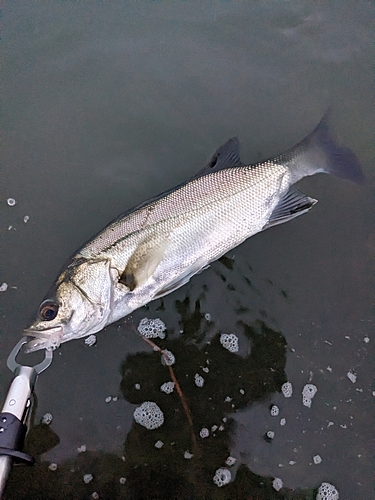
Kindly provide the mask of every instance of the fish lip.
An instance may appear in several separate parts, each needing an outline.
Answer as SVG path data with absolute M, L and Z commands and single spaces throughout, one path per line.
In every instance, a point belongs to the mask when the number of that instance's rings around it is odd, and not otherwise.
M 63 329 L 62 325 L 61 326 L 53 327 L 43 330 L 36 330 L 32 328 L 25 329 L 23 333 L 29 339 L 23 346 L 23 352 L 30 353 L 41 349 L 54 350 L 59 347 L 61 343 L 64 336 Z

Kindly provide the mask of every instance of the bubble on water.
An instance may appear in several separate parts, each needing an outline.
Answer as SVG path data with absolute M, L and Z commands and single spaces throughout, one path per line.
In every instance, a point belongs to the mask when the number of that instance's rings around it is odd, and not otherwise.
M 218 426 L 217 425 L 213 425 L 211 428 L 211 432 L 213 433 L 214 432 L 218 429 Z
M 229 456 L 226 460 L 226 465 L 231 466 L 233 466 L 235 464 L 236 460 L 237 459 L 231 456 Z
M 354 373 L 350 371 L 347 374 L 347 376 L 352 383 L 355 383 L 357 379 L 357 375 Z
M 286 425 L 286 420 L 287 419 L 283 418 L 281 419 L 280 420 L 280 425 L 282 426 Z
M 207 321 L 211 321 L 211 315 L 208 313 L 207 312 L 204 316 L 206 320 Z
M 171 381 L 169 382 L 167 382 L 161 385 L 160 390 L 165 393 L 168 394 L 172 393 L 174 389 L 175 385 L 175 383 Z
M 283 481 L 279 478 L 275 478 L 272 483 L 273 488 L 277 491 L 279 491 L 283 486 Z
M 136 390 L 140 390 L 141 387 L 139 383 L 136 383 L 134 386 L 134 387 Z
M 140 322 L 137 328 L 140 334 L 147 338 L 156 338 L 158 337 L 164 340 L 165 336 L 166 325 L 158 318 L 153 319 L 143 318 Z
M 56 471 L 57 469 L 57 464 L 55 463 L 51 463 L 48 467 L 49 470 L 52 471 Z
M 270 409 L 270 412 L 271 416 L 278 416 L 279 414 L 279 407 L 276 405 L 272 405 Z
M 91 335 L 89 335 L 84 341 L 84 343 L 90 347 L 94 345 L 97 341 L 97 339 L 95 335 L 93 334 Z
M 222 468 L 218 468 L 220 469 L 217 469 L 213 478 L 214 483 L 219 487 L 221 487 L 227 484 L 231 481 L 231 473 L 228 469 Z
M 302 401 L 303 405 L 309 408 L 310 408 L 312 404 L 312 400 L 309 398 L 305 398 L 307 397 L 303 396 Z
M 313 458 L 314 464 L 320 464 L 322 461 L 322 459 L 320 455 L 315 455 Z
M 221 334 L 220 338 L 220 342 L 223 347 L 231 352 L 238 352 L 239 349 L 238 338 L 235 334 Z
M 140 407 L 136 408 L 133 415 L 136 422 L 146 428 L 150 430 L 155 429 L 161 426 L 164 422 L 164 415 L 162 411 L 159 407 L 155 402 L 145 401 Z
M 86 452 L 87 448 L 85 444 L 83 444 L 83 445 L 77 448 L 77 452 L 79 453 Z
M 93 475 L 91 474 L 85 474 L 83 477 L 83 481 L 87 484 L 91 482 L 93 479 Z
M 105 398 L 105 402 L 107 403 L 111 402 L 112 398 L 113 397 L 109 396 Z
M 53 419 L 53 417 L 51 413 L 47 413 L 42 417 L 41 422 L 41 423 L 46 425 L 50 425 Z
M 202 367 L 202 371 L 206 373 L 209 373 L 209 368 L 207 367 Z
M 3 282 L 0 287 L 0 292 L 5 292 L 7 290 L 8 286 L 8 284 L 4 282 Z
M 27 215 L 25 215 L 23 219 L 24 223 L 27 223 L 29 221 L 30 217 Z
M 267 442 L 271 442 L 274 438 L 275 436 L 275 432 L 270 430 L 269 431 L 268 430 L 264 436 L 264 438 Z
M 126 481 L 126 478 L 125 477 L 121 477 L 119 480 L 120 484 L 124 485 Z
M 310 408 L 312 403 L 312 400 L 317 392 L 317 388 L 315 385 L 311 384 L 306 384 L 303 389 L 302 394 L 302 399 L 303 405 Z
M 329 483 L 325 482 L 323 482 L 320 486 L 318 490 L 318 492 L 316 496 L 316 500 L 338 500 L 339 498 L 339 494 L 337 490 L 334 486 Z
M 15 199 L 11 198 L 8 198 L 7 200 L 7 204 L 12 207 L 13 205 L 14 207 L 16 203 L 17 203 Z
M 161 361 L 164 366 L 170 366 L 174 364 L 175 362 L 175 357 L 171 351 L 167 350 L 163 350 L 162 353 Z
M 365 338 L 363 339 L 365 343 L 369 343 L 370 342 L 370 338 L 366 336 L 367 337 L 363 337 Z
M 93 492 L 91 495 L 91 498 L 94 500 L 99 500 L 99 498 L 100 498 L 98 493 L 97 492 Z
M 292 396 L 293 392 L 293 388 L 291 383 L 290 382 L 286 382 L 282 385 L 281 389 L 284 396 L 284 397 L 288 398 Z
M 205 438 L 209 436 L 209 430 L 206 428 L 202 428 L 200 432 L 200 436 L 201 438 Z
M 189 451 L 185 451 L 184 454 L 184 458 L 187 459 L 191 459 L 193 457 L 193 453 L 192 455 Z
M 161 449 L 164 445 L 164 443 L 160 440 L 158 440 L 155 444 L 154 446 L 158 449 Z
M 204 378 L 197 373 L 196 373 L 194 378 L 195 382 L 195 384 L 199 387 L 203 387 L 204 383 Z

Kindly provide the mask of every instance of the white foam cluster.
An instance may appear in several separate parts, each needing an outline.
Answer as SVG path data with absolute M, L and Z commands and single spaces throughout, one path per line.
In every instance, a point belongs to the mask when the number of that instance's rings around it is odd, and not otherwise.
M 231 456 L 229 456 L 226 460 L 226 465 L 231 466 L 233 466 L 235 464 L 236 460 L 237 459 Z
M 167 350 L 163 350 L 162 352 L 162 356 L 161 360 L 163 365 L 166 366 L 170 366 L 174 364 L 175 362 L 175 357 L 171 351 Z
M 338 500 L 339 498 L 339 494 L 335 487 L 329 483 L 325 482 L 323 482 L 320 486 L 318 490 L 318 492 L 316 496 L 316 500 Z
M 194 378 L 195 382 L 195 384 L 199 387 L 203 387 L 204 383 L 204 378 L 197 373 L 196 373 Z
M 87 448 L 85 444 L 83 444 L 83 445 L 77 448 L 77 452 L 79 453 L 86 452 L 87 450 Z
M 205 438 L 209 436 L 209 432 L 208 428 L 202 428 L 200 432 L 200 436 L 201 438 Z
M 273 487 L 276 491 L 279 491 L 283 486 L 283 481 L 279 478 L 275 478 L 272 483 Z
M 347 374 L 347 376 L 352 383 L 355 383 L 357 379 L 357 375 L 351 371 L 350 370 Z
M 164 331 L 166 330 L 166 326 L 159 318 L 153 319 L 143 318 L 140 322 L 137 328 L 140 334 L 147 338 L 155 338 L 160 337 L 158 338 L 165 339 L 165 335 Z
M 223 347 L 231 352 L 238 352 L 239 349 L 238 338 L 235 334 L 221 334 L 220 338 L 220 342 Z
M 46 425 L 50 425 L 53 419 L 53 417 L 51 413 L 47 413 L 42 417 L 41 422 L 41 423 Z
M 315 455 L 313 458 L 314 465 L 315 464 L 320 464 L 322 461 L 322 459 L 320 455 Z
M 161 426 L 164 422 L 164 415 L 162 411 L 155 402 L 145 401 L 140 407 L 136 408 L 133 415 L 135 421 L 146 428 L 150 430 L 155 429 Z
M 4 282 L 0 285 L 0 292 L 5 292 L 7 290 L 8 286 L 8 284 Z
M 317 387 L 315 385 L 311 384 L 306 384 L 303 389 L 302 394 L 302 399 L 303 405 L 310 408 L 312 403 L 312 399 L 313 399 L 317 391 Z
M 214 483 L 219 487 L 221 487 L 229 483 L 231 479 L 231 473 L 228 469 L 224 468 L 220 468 L 218 469 L 217 469 L 213 478 Z
M 160 386 L 160 390 L 165 393 L 168 394 L 172 393 L 174 389 L 175 385 L 175 383 L 171 381 L 165 383 Z
M 191 459 L 193 457 L 193 453 L 192 455 L 188 450 L 184 452 L 184 458 L 187 459 Z
M 291 383 L 290 382 L 286 382 L 282 385 L 281 389 L 284 396 L 284 397 L 288 398 L 292 396 L 293 392 L 293 388 Z
M 86 484 L 90 483 L 93 479 L 93 475 L 91 474 L 85 474 L 83 477 L 83 479 Z
M 96 345 L 95 344 L 97 340 L 96 336 L 93 334 L 91 335 L 89 335 L 84 341 L 84 343 L 90 347 L 94 345 Z
M 271 416 L 278 416 L 279 414 L 279 409 L 277 405 L 272 405 L 270 409 L 270 412 Z
M 270 430 L 271 431 L 267 431 L 266 434 L 266 436 L 267 438 L 272 440 L 272 438 L 273 440 L 275 436 L 275 432 Z

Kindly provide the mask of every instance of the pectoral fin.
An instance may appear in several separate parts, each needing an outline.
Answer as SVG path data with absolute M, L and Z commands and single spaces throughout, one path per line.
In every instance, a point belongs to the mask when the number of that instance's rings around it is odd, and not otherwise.
M 146 240 L 139 245 L 129 260 L 124 271 L 123 272 L 118 281 L 128 287 L 131 292 L 137 287 L 143 285 L 152 275 L 163 258 L 167 244 L 167 240 L 154 244 L 153 244 L 151 240 Z
M 317 203 L 316 199 L 311 198 L 294 188 L 289 190 L 285 196 L 280 201 L 272 213 L 270 218 L 266 225 L 263 228 L 263 230 L 268 228 L 288 221 L 310 210 L 311 207 Z

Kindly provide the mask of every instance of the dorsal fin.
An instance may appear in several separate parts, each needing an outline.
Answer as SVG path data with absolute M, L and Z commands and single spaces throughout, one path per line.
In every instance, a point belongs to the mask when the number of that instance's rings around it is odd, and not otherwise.
M 193 178 L 197 178 L 208 174 L 214 172 L 224 169 L 232 167 L 237 167 L 242 165 L 242 163 L 239 154 L 239 142 L 237 137 L 233 137 L 224 144 L 220 146 L 211 158 L 207 165 L 196 174 Z

